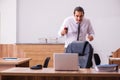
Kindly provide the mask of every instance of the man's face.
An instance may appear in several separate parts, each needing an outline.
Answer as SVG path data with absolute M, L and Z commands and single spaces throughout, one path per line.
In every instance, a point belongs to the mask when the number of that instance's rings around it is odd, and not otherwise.
M 82 20 L 84 16 L 83 12 L 79 11 L 75 11 L 75 12 L 74 16 L 76 21 L 78 22 L 76 23 L 80 23 Z

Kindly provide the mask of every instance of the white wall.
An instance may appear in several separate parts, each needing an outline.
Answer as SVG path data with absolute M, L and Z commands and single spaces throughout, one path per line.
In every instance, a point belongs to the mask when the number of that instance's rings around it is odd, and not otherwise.
M 0 31 L 0 43 L 3 44 L 7 44 L 16 43 L 16 0 L 0 0 L 0 17 L 1 15 L 0 19 L 1 17 L 0 24 L 1 22 Z
M 62 24 L 63 19 L 67 16 L 72 15 L 72 12 L 77 1 L 73 0 L 71 2 L 68 0 L 49 0 L 51 1 L 47 0 L 18 0 L 18 28 L 19 26 L 18 32 L 19 30 L 17 40 L 18 43 L 39 43 L 39 38 L 47 38 L 51 37 L 53 38 L 57 37 L 57 33 L 61 24 Z M 68 3 L 70 4 L 67 4 Z

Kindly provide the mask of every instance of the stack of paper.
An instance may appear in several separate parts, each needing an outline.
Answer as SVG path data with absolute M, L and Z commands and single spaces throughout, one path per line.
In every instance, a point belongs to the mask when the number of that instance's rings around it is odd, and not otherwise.
M 2 59 L 7 60 L 17 60 L 19 58 L 11 57 L 5 57 Z
M 95 66 L 95 70 L 97 71 L 104 72 L 114 72 L 118 71 L 118 64 L 105 64 L 103 65 L 99 65 Z

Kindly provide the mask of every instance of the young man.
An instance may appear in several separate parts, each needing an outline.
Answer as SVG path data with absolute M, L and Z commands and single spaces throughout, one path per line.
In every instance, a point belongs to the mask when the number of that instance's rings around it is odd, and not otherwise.
M 94 31 L 90 22 L 90 20 L 85 18 L 84 15 L 84 9 L 83 8 L 79 6 L 80 7 L 77 7 L 74 9 L 73 16 L 71 16 L 65 19 L 63 23 L 59 32 L 59 35 L 62 36 L 66 36 L 65 45 L 65 49 L 68 45 L 68 44 L 74 41 L 85 41 L 86 39 L 86 35 L 89 41 L 92 41 L 94 39 L 93 34 L 94 36 Z M 79 29 L 78 27 L 79 25 Z

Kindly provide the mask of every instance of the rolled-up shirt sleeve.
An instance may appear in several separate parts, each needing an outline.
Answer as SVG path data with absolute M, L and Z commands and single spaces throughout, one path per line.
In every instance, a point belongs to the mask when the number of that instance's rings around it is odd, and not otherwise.
M 88 35 L 94 36 L 95 34 L 95 33 L 91 24 L 90 20 L 88 20 L 88 30 L 87 31 Z

